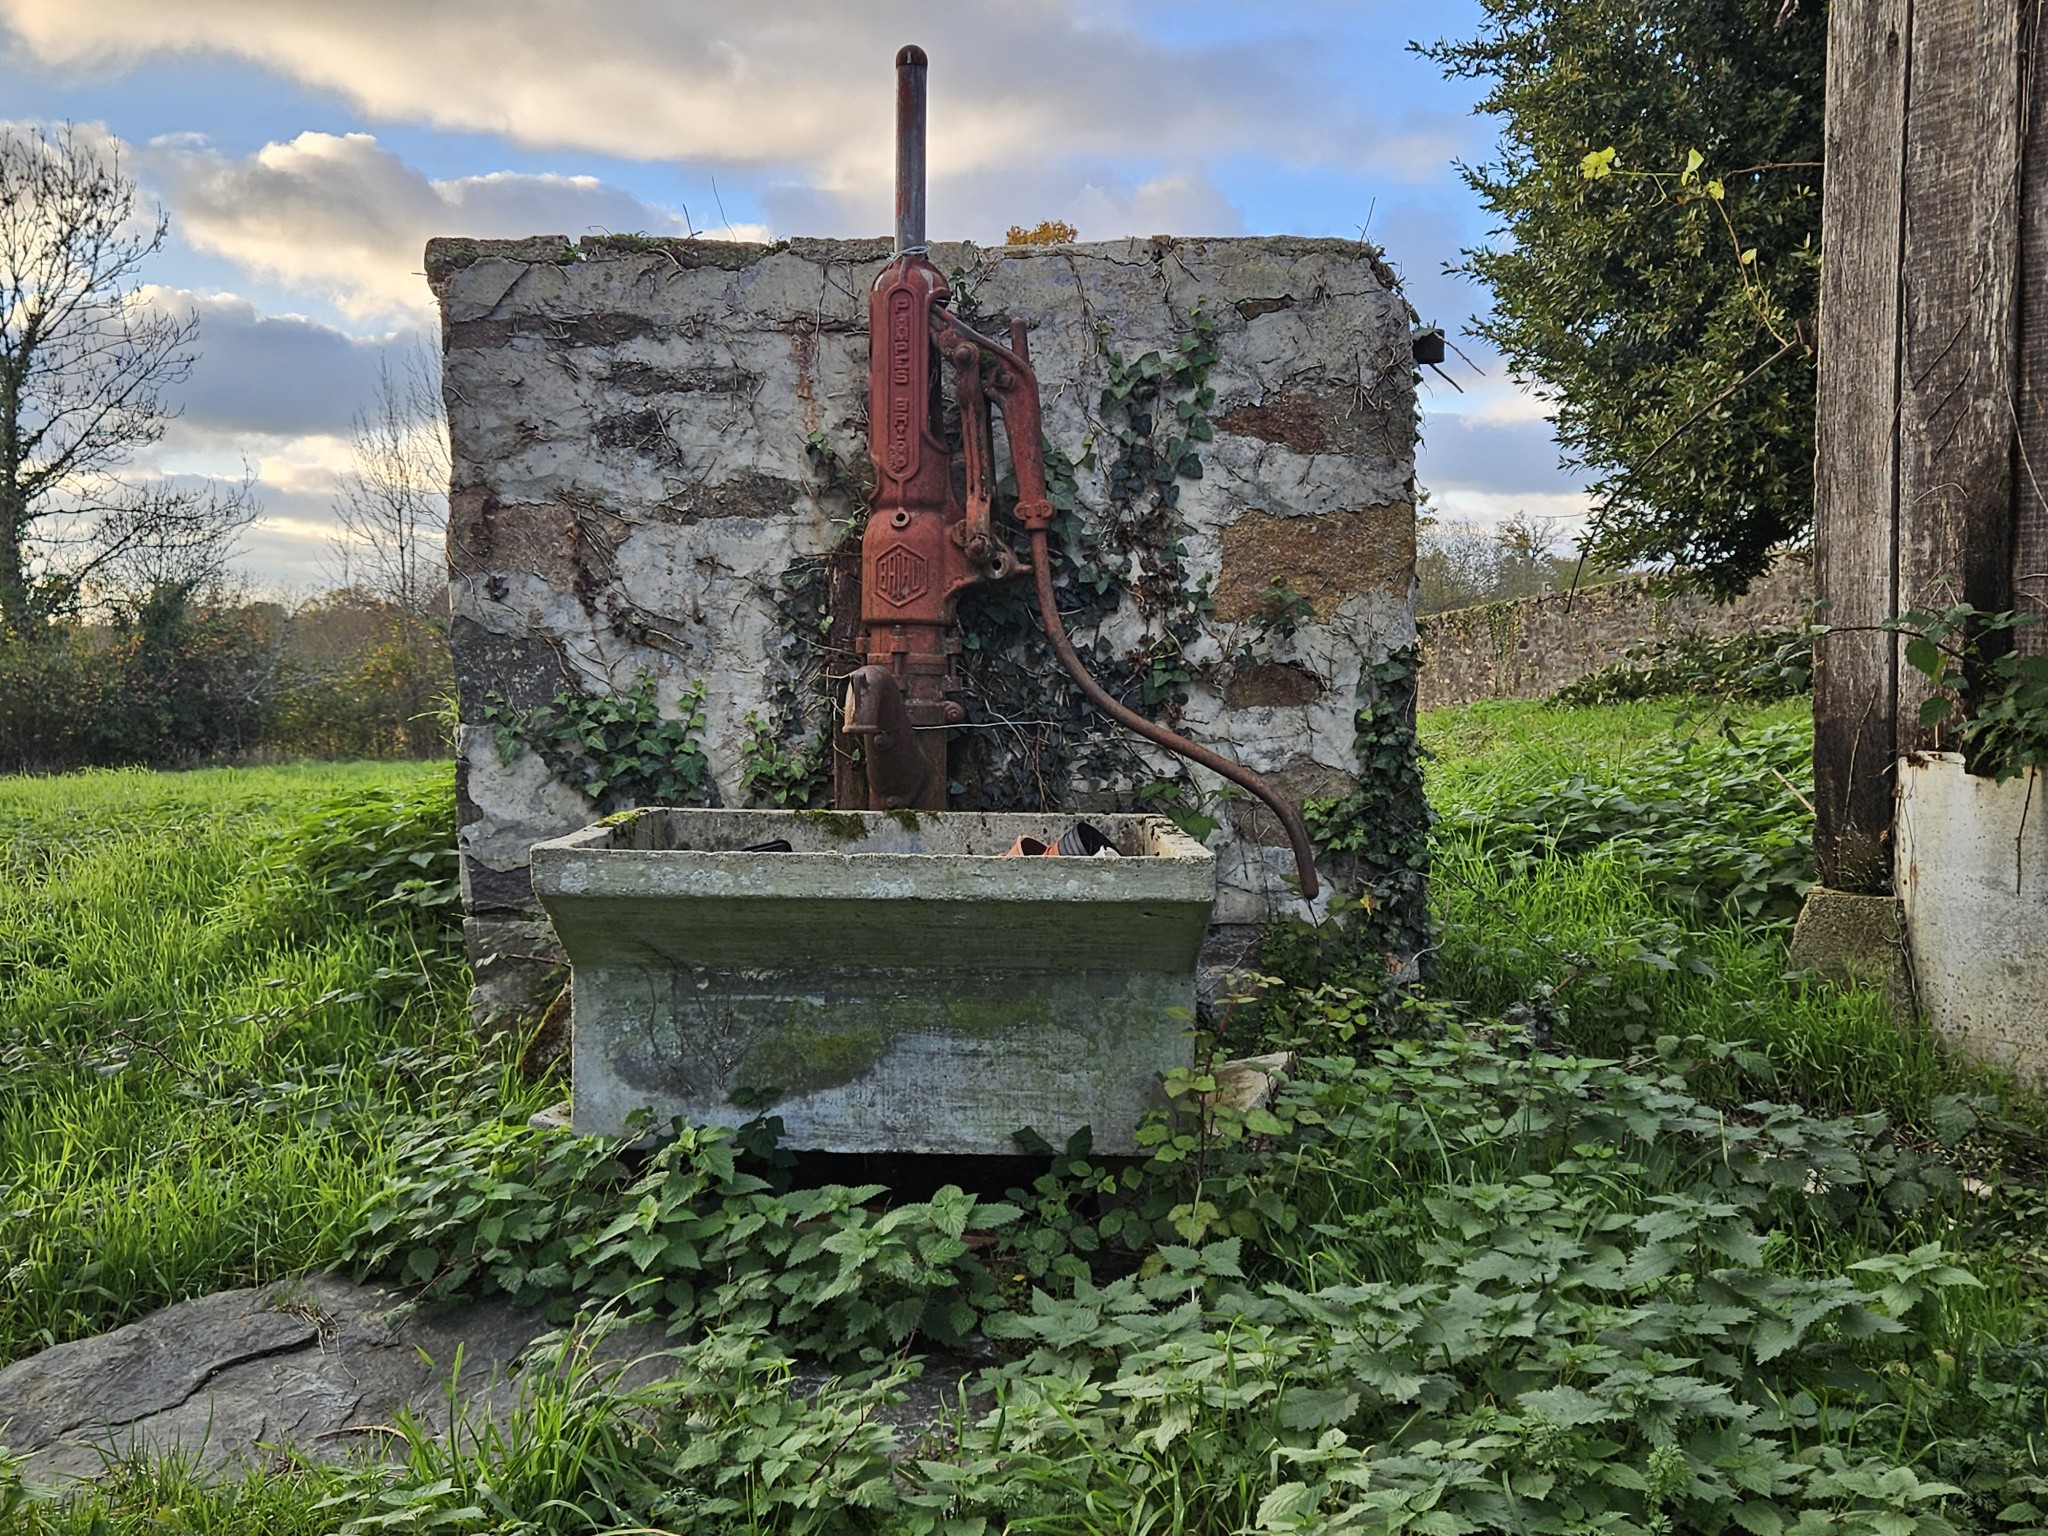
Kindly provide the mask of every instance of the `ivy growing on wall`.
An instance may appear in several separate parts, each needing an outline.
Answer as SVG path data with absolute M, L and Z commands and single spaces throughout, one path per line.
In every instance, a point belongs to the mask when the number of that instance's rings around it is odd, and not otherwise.
M 1198 446 L 1213 439 L 1211 370 L 1220 356 L 1212 318 L 1197 306 L 1174 349 L 1125 358 L 1099 329 L 1098 346 L 1106 377 L 1098 402 L 1100 429 L 1083 442 L 1078 458 L 1049 441 L 1045 446 L 1049 498 L 1057 511 L 1050 542 L 1055 590 L 1083 661 L 1109 691 L 1133 708 L 1171 725 L 1178 722 L 1198 673 L 1187 654 L 1211 605 L 1207 579 L 1191 580 L 1177 509 L 1182 483 L 1203 476 Z M 1067 783 L 1086 793 L 1124 798 L 1135 784 L 1139 801 L 1170 813 L 1195 814 L 1194 787 L 1183 769 L 1161 781 L 1125 732 L 1105 727 L 1046 644 L 1028 593 L 1019 585 L 974 591 L 961 604 L 970 727 L 957 771 L 963 790 L 987 809 L 1035 809 L 1050 803 L 1049 785 Z M 1098 632 L 1127 596 L 1146 633 L 1138 647 L 1112 650 Z M 1098 505 L 1082 505 L 1078 471 L 1101 468 L 1104 492 Z
M 1075 451 L 1045 443 L 1048 494 L 1056 513 L 1049 540 L 1053 582 L 1067 627 L 1086 666 L 1124 704 L 1170 725 L 1179 723 L 1195 682 L 1209 680 L 1190 655 L 1213 608 L 1207 577 L 1192 577 L 1179 508 L 1182 488 L 1205 474 L 1201 446 L 1214 440 L 1212 370 L 1220 357 L 1213 318 L 1198 306 L 1173 347 L 1126 357 L 1097 329 L 1104 376 L 1094 428 Z M 1215 829 L 1220 808 L 1206 802 L 1184 766 L 1162 779 L 1128 733 L 1107 725 L 1079 693 L 1046 642 L 1026 582 L 973 588 L 960 602 L 967 721 L 955 737 L 952 795 L 964 809 L 1052 809 L 1065 797 L 1080 805 L 1141 808 L 1168 815 L 1199 837 Z M 1311 803 L 1303 809 L 1340 887 L 1359 891 L 1318 928 L 1275 933 L 1268 964 L 1320 975 L 1356 972 L 1368 959 L 1384 973 L 1383 955 L 1417 956 L 1428 947 L 1424 882 L 1429 814 L 1422 797 L 1414 734 L 1415 650 L 1410 647 L 1367 669 L 1354 728 L 1361 787 L 1350 796 Z M 793 562 L 770 597 L 782 617 L 790 659 L 774 722 L 751 721 L 749 803 L 816 804 L 827 788 L 831 747 L 811 733 L 830 726 L 825 678 L 854 660 L 830 655 L 829 591 L 834 552 Z M 1240 638 L 1233 664 L 1287 643 L 1314 614 L 1308 599 L 1276 577 Z M 845 538 L 857 539 L 870 490 L 850 459 L 822 432 L 806 444 L 824 493 L 852 509 Z M 1120 608 L 1141 620 L 1143 640 L 1111 646 L 1100 630 Z M 972 272 L 952 275 L 958 308 L 998 329 L 1001 316 L 976 316 Z M 1083 501 L 1081 477 L 1099 470 L 1101 492 Z
M 809 738 L 793 744 L 756 713 L 745 716 L 746 738 L 742 745 L 743 768 L 741 784 L 745 806 L 812 810 L 825 807 L 830 790 L 830 728 L 822 724 Z
M 1415 694 L 1419 652 L 1411 645 L 1364 669 L 1353 730 L 1359 786 L 1347 796 L 1306 801 L 1302 808 L 1306 823 L 1340 890 L 1357 893 L 1331 902 L 1330 915 L 1319 927 L 1296 921 L 1273 925 L 1262 962 L 1267 970 L 1298 983 L 1419 980 L 1419 974 L 1389 974 L 1385 957 L 1426 959 L 1431 944 L 1426 893 L 1431 812 L 1424 794 L 1415 723 Z
M 704 725 L 704 683 L 696 682 L 679 698 L 676 716 L 665 715 L 656 703 L 654 678 L 643 670 L 631 689 L 592 697 L 564 688 L 549 705 L 517 710 L 496 692 L 487 697 L 482 722 L 491 728 L 499 756 L 509 764 L 522 748 L 540 755 L 555 778 L 581 791 L 606 812 L 638 806 L 718 806 L 718 792 L 698 736 Z
M 820 486 L 821 499 L 839 513 L 840 535 L 829 550 L 797 557 L 762 594 L 781 621 L 781 654 L 773 668 L 766 716 L 747 716 L 748 737 L 743 746 L 743 792 L 748 806 L 818 808 L 825 805 L 831 792 L 833 747 L 829 677 L 849 671 L 859 660 L 851 652 L 835 653 L 832 641 L 831 583 L 834 565 L 860 537 L 872 495 L 863 458 L 848 459 L 825 431 L 807 437 L 805 455 Z

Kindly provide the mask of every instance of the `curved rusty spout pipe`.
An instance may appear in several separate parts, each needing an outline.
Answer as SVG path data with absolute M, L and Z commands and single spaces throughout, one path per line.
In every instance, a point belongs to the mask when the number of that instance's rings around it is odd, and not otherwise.
M 1259 775 L 1183 737 L 1118 702 L 1090 676 L 1075 651 L 1058 614 L 1045 527 L 1036 526 L 1029 529 L 1038 607 L 1047 636 L 1059 661 L 1093 706 L 1126 728 L 1206 768 L 1254 794 L 1275 812 L 1285 828 L 1294 854 L 1301 894 L 1305 900 L 1314 900 L 1319 888 L 1312 844 L 1299 812 Z

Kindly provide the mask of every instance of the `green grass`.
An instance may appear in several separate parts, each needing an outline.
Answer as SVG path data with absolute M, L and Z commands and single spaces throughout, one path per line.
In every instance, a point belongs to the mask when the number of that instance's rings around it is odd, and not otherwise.
M 1626 777 L 1629 764 L 1670 741 L 1714 736 L 1725 720 L 1747 729 L 1802 723 L 1811 718 L 1808 700 L 1792 700 L 1761 707 L 1708 701 L 1704 708 L 1672 700 L 1652 700 L 1569 709 L 1541 701 L 1487 701 L 1421 714 L 1417 735 L 1428 758 L 1425 773 L 1430 800 L 1438 808 L 1484 806 L 1501 803 L 1580 773 L 1618 780 Z
M 361 921 L 304 866 L 308 810 L 327 801 L 446 798 L 447 765 L 383 764 L 162 773 L 128 771 L 0 781 L 0 1193 L 0 1360 L 113 1326 L 175 1299 L 297 1272 L 330 1261 L 366 1198 L 381 1186 L 392 1122 L 450 1095 L 475 1091 L 479 1055 L 462 1007 L 468 977 L 441 924 Z
M 1414 1040 L 1375 1045 L 1372 992 L 1295 997 L 1295 1025 L 1316 1053 L 1269 1111 L 1182 1113 L 1142 1174 L 1062 1158 L 974 1248 L 946 1220 L 958 1197 L 877 1212 L 865 1192 L 784 1190 L 756 1180 L 718 1132 L 681 1140 L 636 1171 L 565 1134 L 530 1131 L 460 1016 L 462 975 L 432 910 L 378 902 L 422 845 L 363 810 L 305 825 L 309 802 L 447 793 L 431 768 L 139 776 L 0 785 L 0 1035 L 29 1097 L 0 1109 L 0 1243 L 10 1258 L 0 1315 L 25 1348 L 222 1284 L 356 1255 L 396 1279 L 420 1261 L 450 1293 L 653 1300 L 675 1324 L 672 1376 L 618 1396 L 588 1365 L 566 1367 L 505 1427 L 450 1447 L 407 1424 L 402 1464 L 380 1475 L 294 1467 L 212 1488 L 178 1468 L 132 1466 L 68 1502 L 28 1499 L 0 1461 L 0 1528 L 53 1536 L 401 1530 L 968 1533 L 1610 1531 L 1616 1536 L 1939 1536 L 2048 1529 L 2048 1309 L 2042 1275 L 2041 1100 L 1950 1055 L 1874 993 L 1788 976 L 1786 944 L 1809 839 L 1799 703 L 1695 713 L 1657 702 L 1585 708 L 1493 703 L 1424 718 L 1436 852 L 1437 978 Z M 1001 1413 L 957 1420 L 914 1456 L 877 1414 L 920 1360 L 904 1320 L 970 1301 L 999 1358 L 983 1381 Z M 875 1370 L 815 1396 L 792 1390 L 797 1343 Z
M 2039 1098 L 1943 1049 L 1923 1025 L 1896 1017 L 1880 987 L 1844 988 L 1789 973 L 1790 901 L 1742 912 L 1698 897 L 1687 880 L 1729 844 L 1749 850 L 1777 838 L 1785 866 L 1806 870 L 1810 837 L 1809 704 L 1795 699 L 1760 707 L 1712 703 L 1708 712 L 1670 700 L 1572 708 L 1537 702 L 1490 702 L 1424 715 L 1418 734 L 1432 758 L 1426 783 L 1442 826 L 1434 846 L 1433 903 L 1442 939 L 1436 992 L 1492 1014 L 1535 1000 L 1557 1043 L 1622 1056 L 1661 1036 L 1693 1036 L 1750 1047 L 1708 1070 L 1699 1085 L 1733 1105 L 1754 1097 L 1785 1097 L 1822 1113 L 1881 1112 L 1912 1132 L 1932 1135 L 1958 1095 L 1978 1100 L 1980 1111 L 2018 1119 L 2027 1133 L 2048 1132 L 2048 1112 Z M 1795 732 L 1774 764 L 1747 746 Z M 1673 779 L 1681 798 L 1667 801 L 1645 791 L 1648 782 Z M 2025 1152 L 2026 1135 L 2003 1149 Z

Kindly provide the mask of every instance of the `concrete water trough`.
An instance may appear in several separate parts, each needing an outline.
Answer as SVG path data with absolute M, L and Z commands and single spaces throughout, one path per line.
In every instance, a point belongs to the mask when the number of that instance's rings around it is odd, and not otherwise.
M 572 1126 L 581 1133 L 621 1134 L 635 1110 L 651 1110 L 654 1123 L 737 1124 L 763 1114 L 782 1119 L 785 1146 L 816 1151 L 1012 1154 L 1025 1127 L 1057 1145 L 1086 1125 L 1099 1152 L 1132 1153 L 1139 1120 L 1161 1101 L 1161 1074 L 1189 1062 L 1196 964 L 1216 888 L 1214 855 L 1160 817 L 1091 816 L 1119 857 L 1003 857 L 1020 836 L 1054 840 L 1074 819 L 1023 814 L 646 809 L 532 847 L 532 883 L 573 966 Z

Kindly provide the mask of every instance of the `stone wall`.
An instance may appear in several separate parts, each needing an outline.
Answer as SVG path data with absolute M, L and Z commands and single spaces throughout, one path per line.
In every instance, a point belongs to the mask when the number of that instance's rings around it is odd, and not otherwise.
M 865 463 L 866 291 L 889 253 L 885 242 L 794 241 L 776 245 L 540 237 L 522 241 L 432 241 L 427 270 L 441 304 L 454 462 L 448 549 L 460 708 L 459 789 L 464 885 L 482 1012 L 523 1005 L 550 937 L 529 889 L 527 848 L 616 808 L 565 783 L 524 746 L 503 757 L 491 719 L 571 693 L 616 694 L 649 677 L 665 710 L 701 683 L 704 747 L 720 804 L 743 805 L 749 745 L 764 729 L 792 753 L 825 728 L 836 632 L 820 602 L 857 520 Z M 1340 795 L 1355 787 L 1354 714 L 1377 666 L 1413 642 L 1413 453 L 1416 430 L 1408 307 L 1375 251 L 1350 241 L 1274 239 L 1152 241 L 993 251 L 938 245 L 931 256 L 984 328 L 1028 316 L 1051 445 L 1073 459 L 1076 514 L 1054 530 L 1103 578 L 1093 594 L 1070 583 L 1077 640 L 1113 689 L 1142 704 L 1146 677 L 1164 681 L 1147 707 L 1302 797 Z M 956 809 L 1141 809 L 1166 796 L 1213 815 L 1223 885 L 1216 922 L 1239 927 L 1294 909 L 1284 837 L 1262 806 L 1217 795 L 1218 783 L 1092 717 L 1047 665 L 1024 592 L 1007 590 L 970 604 L 969 727 L 954 733 Z M 1214 325 L 1213 400 L 1187 402 L 1214 434 L 1187 442 L 1200 467 L 1174 479 L 1177 506 L 1114 483 L 1116 415 L 1101 400 L 1114 355 L 1176 351 L 1201 317 Z M 1163 444 L 1177 421 L 1143 422 Z
M 1426 616 L 1417 621 L 1423 659 L 1418 705 L 1426 710 L 1482 699 L 1544 697 L 1604 667 L 1628 660 L 1628 652 L 1666 646 L 1687 635 L 1722 636 L 1798 629 L 1810 619 L 1813 591 L 1810 564 L 1804 555 L 1787 556 L 1738 600 L 1720 605 L 1697 593 L 1672 595 L 1651 577 L 1636 577 L 1566 593 L 1551 593 Z

